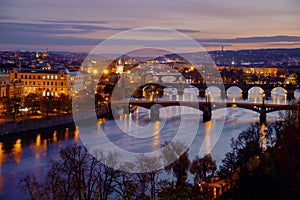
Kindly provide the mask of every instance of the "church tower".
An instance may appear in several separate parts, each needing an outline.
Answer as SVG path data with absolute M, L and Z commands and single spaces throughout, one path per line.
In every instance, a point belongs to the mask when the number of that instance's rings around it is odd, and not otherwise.
M 124 58 L 121 58 L 117 61 L 116 66 L 116 74 L 122 74 L 124 72 L 124 68 L 125 64 Z

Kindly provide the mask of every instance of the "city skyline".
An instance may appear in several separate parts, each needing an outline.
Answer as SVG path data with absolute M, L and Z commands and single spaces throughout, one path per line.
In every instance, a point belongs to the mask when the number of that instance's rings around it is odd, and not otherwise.
M 215 50 L 220 50 L 222 46 L 227 50 L 270 48 L 300 48 L 299 20 L 300 16 L 299 2 L 295 0 L 281 1 L 267 1 L 249 0 L 241 2 L 234 0 L 229 2 L 224 0 L 202 1 L 191 0 L 179 1 L 159 1 L 143 2 L 135 0 L 130 0 L 125 2 L 117 0 L 113 1 L 87 1 L 83 2 L 78 0 L 72 1 L 59 1 L 43 2 L 34 0 L 22 1 L 9 1 L 5 0 L 1 3 L 0 26 L 0 50 L 27 50 L 38 51 L 46 49 L 61 51 L 78 51 L 89 52 L 102 41 L 124 31 L 144 27 L 157 27 L 174 30 L 184 34 L 195 40 L 208 51 Z M 135 38 L 128 38 L 135 40 L 137 44 L 133 48 L 143 48 Z

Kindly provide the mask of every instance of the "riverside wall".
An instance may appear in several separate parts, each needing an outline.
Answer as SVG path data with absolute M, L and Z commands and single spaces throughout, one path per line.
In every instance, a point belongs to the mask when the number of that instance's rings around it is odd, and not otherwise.
M 50 117 L 38 119 L 33 119 L 25 120 L 18 122 L 8 123 L 4 124 L 0 124 L 0 135 L 5 135 L 19 133 L 26 131 L 30 131 L 42 129 L 56 126 L 61 125 L 70 124 L 70 125 L 74 123 L 73 116 L 72 114 L 69 114 L 65 115 L 58 116 L 52 117 Z
M 74 124 L 73 114 L 67 114 L 65 115 L 55 116 L 38 119 L 33 119 L 23 120 L 19 122 L 8 123 L 4 124 L 0 124 L 0 136 L 5 135 L 19 133 L 26 131 L 31 131 L 48 128 L 57 126 L 66 125 L 74 125 L 75 123 Z M 107 108 L 101 108 L 96 111 L 98 117 L 102 117 L 106 116 L 107 112 Z

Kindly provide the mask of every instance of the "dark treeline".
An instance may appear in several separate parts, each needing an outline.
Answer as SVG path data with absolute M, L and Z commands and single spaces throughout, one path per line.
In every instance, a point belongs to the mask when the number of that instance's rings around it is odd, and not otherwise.
M 152 169 L 159 163 L 155 158 L 139 157 L 136 163 L 128 163 L 116 170 L 103 164 L 91 155 L 83 146 L 72 145 L 60 150 L 60 159 L 50 161 L 49 170 L 45 178 L 40 180 L 33 175 L 28 175 L 20 181 L 20 188 L 32 199 L 98 199 L 102 200 L 109 199 L 125 200 L 142 199 L 164 199 L 168 200 L 183 199 L 284 199 L 296 199 L 300 194 L 300 161 L 299 157 L 300 149 L 300 105 L 295 103 L 295 110 L 282 113 L 283 120 L 269 124 L 263 133 L 259 124 L 253 125 L 247 130 L 241 133 L 236 139 L 232 139 L 231 145 L 232 150 L 227 153 L 219 169 L 209 153 L 202 158 L 196 157 L 193 161 L 189 160 L 188 150 L 182 151 L 186 147 L 179 143 L 169 143 L 168 148 L 163 149 L 164 159 L 167 161 L 176 157 L 176 161 L 159 170 L 150 170 L 144 173 L 130 173 L 125 169 L 145 168 Z M 219 196 L 214 193 L 213 184 L 216 179 L 226 184 L 227 189 Z M 117 156 L 112 153 L 103 155 L 99 153 L 112 167 L 118 163 Z M 193 181 L 188 181 L 190 176 Z

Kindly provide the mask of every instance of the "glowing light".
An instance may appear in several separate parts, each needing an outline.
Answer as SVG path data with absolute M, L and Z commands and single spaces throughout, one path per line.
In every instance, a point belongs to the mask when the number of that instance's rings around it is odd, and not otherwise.
M 22 150 L 23 152 L 22 147 L 21 141 L 23 140 L 19 139 L 18 139 L 14 145 L 12 151 L 13 156 L 14 154 L 14 158 L 17 163 L 20 163 L 21 160 Z
M 6 157 L 5 151 L 3 149 L 3 144 L 4 143 L 0 142 L 0 173 L 1 171 L 1 166 L 4 161 L 5 161 Z
M 79 130 L 77 126 L 74 133 L 74 139 L 77 140 L 78 140 L 79 136 Z
M 52 138 L 54 144 L 55 143 L 57 142 L 57 131 L 54 131 L 53 134 L 53 140 Z
M 205 122 L 204 125 L 204 131 L 205 139 L 204 137 L 205 145 L 205 154 L 206 154 L 210 153 L 211 149 L 211 137 L 212 125 L 212 121 L 207 121 L 209 122 Z
M 266 145 L 266 128 L 264 123 L 262 124 L 261 125 L 261 132 L 260 143 L 263 150 L 265 150 L 267 146 Z
M 155 151 L 159 150 L 160 146 L 160 122 L 158 121 L 156 121 L 154 127 L 154 134 L 152 146 L 153 151 Z
M 41 144 L 41 134 L 38 134 L 36 138 L 36 145 L 38 148 Z
M 69 130 L 70 129 L 66 128 L 64 138 L 66 141 L 69 137 Z

